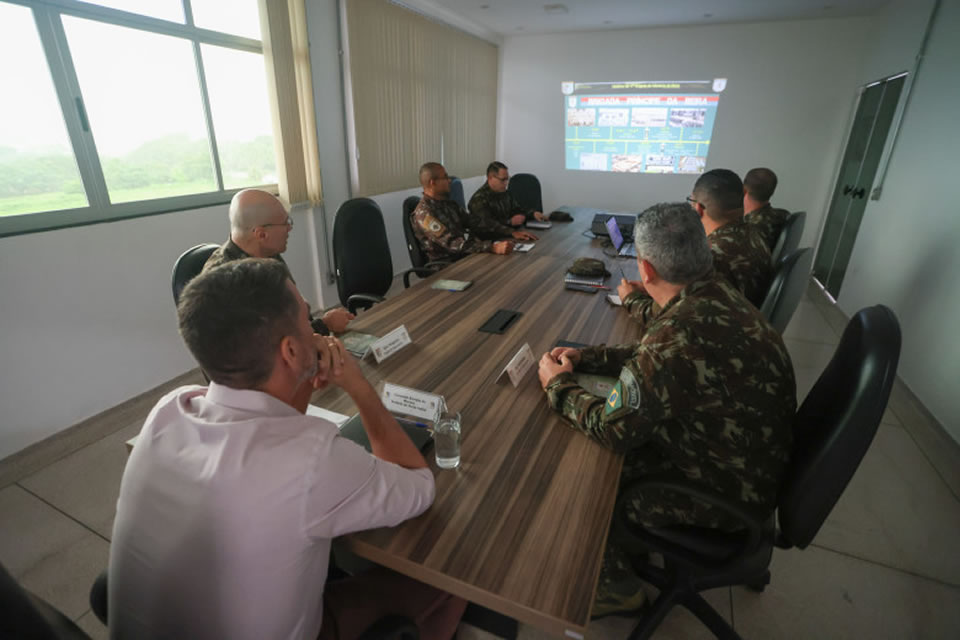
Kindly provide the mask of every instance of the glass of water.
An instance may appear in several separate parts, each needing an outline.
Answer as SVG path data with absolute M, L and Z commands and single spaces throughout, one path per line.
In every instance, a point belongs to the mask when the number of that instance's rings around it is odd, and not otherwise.
M 437 422 L 434 429 L 434 444 L 437 466 L 443 469 L 452 469 L 458 467 L 460 462 L 461 419 L 460 412 L 447 412 L 443 413 Z

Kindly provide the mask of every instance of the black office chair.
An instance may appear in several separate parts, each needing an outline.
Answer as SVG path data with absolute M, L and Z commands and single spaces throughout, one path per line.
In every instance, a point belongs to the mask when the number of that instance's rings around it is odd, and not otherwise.
M 540 182 L 535 175 L 526 173 L 521 173 L 511 176 L 508 186 L 508 190 L 516 199 L 522 207 L 532 209 L 536 211 L 543 211 L 541 188 Z
M 65 615 L 45 601 L 26 590 L 9 574 L 5 567 L 0 564 L 0 638 L 47 640 L 89 640 L 89 636 Z
M 777 265 L 783 257 L 792 254 L 798 247 L 804 230 L 806 211 L 799 211 L 790 215 L 785 222 L 777 241 L 771 253 L 771 264 Z
M 218 247 L 218 245 L 205 243 L 193 247 L 187 250 L 178 257 L 173 268 L 172 277 L 172 288 L 175 304 L 179 303 L 180 294 L 188 282 L 202 271 L 204 265 L 211 255 Z
M 451 177 L 450 182 L 450 192 L 449 197 L 460 204 L 465 210 L 467 206 L 466 204 L 463 185 L 461 179 L 457 177 Z
M 333 235 L 334 264 L 339 298 L 343 306 L 353 313 L 360 309 L 368 309 L 376 303 L 384 300 L 384 296 L 391 286 L 394 275 L 389 245 L 381 211 L 377 203 L 368 198 L 356 198 L 344 202 L 336 213 Z M 431 275 L 427 272 L 414 268 L 403 273 L 405 287 L 409 287 L 409 274 L 413 272 L 419 275 Z
M 778 332 L 782 334 L 789 323 L 802 297 L 807 285 L 812 265 L 813 253 L 810 248 L 803 248 L 786 255 L 777 266 L 768 291 L 760 308 L 762 314 Z
M 776 530 L 773 516 L 763 522 L 740 506 L 701 490 L 678 483 L 639 480 L 620 491 L 611 534 L 640 559 L 650 552 L 661 552 L 665 567 L 637 566 L 640 576 L 661 590 L 658 597 L 644 614 L 629 640 L 649 639 L 674 605 L 682 604 L 698 617 L 719 639 L 739 639 L 733 629 L 698 593 L 703 590 L 741 584 L 761 592 L 770 581 L 769 564 L 774 547 L 804 549 L 810 544 L 855 472 L 872 441 L 888 401 L 899 358 L 901 337 L 898 321 L 889 308 L 879 305 L 861 310 L 849 321 L 834 355 L 794 417 L 794 451 L 779 492 L 777 510 L 780 531 Z M 650 530 L 629 521 L 624 507 L 634 492 L 650 488 L 664 489 L 696 497 L 720 509 L 743 524 L 743 532 L 730 533 L 690 526 L 670 526 Z
M 428 277 L 450 263 L 446 261 L 428 261 L 420 246 L 419 241 L 413 229 L 411 217 L 420 200 L 420 196 L 410 196 L 403 201 L 402 210 L 402 224 L 410 260 L 413 268 L 404 274 L 404 288 L 409 288 L 409 276 L 411 272 L 423 277 Z
M 419 629 L 414 621 L 406 617 L 398 615 L 387 615 L 375 622 L 359 636 L 357 640 L 419 640 Z M 107 585 L 108 573 L 105 569 L 98 577 L 91 588 L 90 597 L 91 610 L 104 626 L 108 625 Z M 347 575 L 337 569 L 336 565 L 331 562 L 328 581 L 334 579 L 334 572 L 341 577 Z M 3 631 L 2 622 L 0 622 L 0 631 Z M 6 638 L 0 633 L 0 638 Z M 84 635 L 79 637 L 88 638 Z

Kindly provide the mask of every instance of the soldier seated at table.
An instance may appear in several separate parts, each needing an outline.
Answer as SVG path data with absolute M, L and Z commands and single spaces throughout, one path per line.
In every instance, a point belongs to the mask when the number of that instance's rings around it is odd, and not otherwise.
M 747 172 L 743 181 L 743 203 L 746 221 L 753 226 L 764 241 L 770 251 L 774 248 L 785 224 L 791 213 L 784 209 L 772 207 L 770 200 L 776 189 L 778 181 L 776 174 L 768 168 L 754 168 Z
M 533 235 L 513 228 L 523 225 L 528 220 L 535 219 L 542 222 L 548 218 L 541 212 L 523 207 L 507 189 L 510 178 L 508 168 L 502 162 L 494 161 L 487 167 L 486 182 L 473 195 L 468 203 L 468 207 L 472 226 L 482 237 L 491 238 L 513 237 L 521 240 Z
M 698 178 L 687 201 L 699 217 L 708 241 L 716 271 L 737 289 L 754 305 L 759 308 L 768 290 L 772 274 L 770 253 L 754 226 L 744 222 L 742 203 L 743 185 L 736 173 L 725 169 L 716 169 L 705 173 Z M 623 306 L 643 327 L 659 312 L 660 308 L 644 290 L 642 282 L 623 279 L 618 287 Z
M 639 341 L 631 345 L 590 347 L 581 350 L 559 347 L 542 356 L 538 374 L 551 406 L 582 433 L 625 456 L 621 484 L 649 476 L 683 482 L 737 503 L 761 517 L 771 515 L 791 451 L 791 422 L 797 405 L 793 366 L 780 336 L 742 294 L 713 269 L 710 249 L 696 214 L 684 203 L 654 205 L 639 216 L 634 231 L 641 280 L 647 292 L 663 310 L 651 320 Z M 736 527 L 720 512 L 677 495 L 647 492 L 631 497 L 628 518 L 647 527 L 684 524 L 728 530 Z M 641 607 L 644 599 L 641 583 L 621 549 L 608 540 L 593 614 L 598 615 Z M 595 396 L 578 385 L 573 371 L 618 377 L 608 398 Z
M 456 260 L 470 254 L 485 252 L 500 254 L 510 253 L 514 246 L 511 240 L 493 241 L 481 238 L 473 229 L 468 219 L 467 212 L 454 200 L 450 198 L 450 178 L 442 164 L 429 162 L 421 166 L 419 176 L 424 195 L 411 215 L 411 225 L 424 253 L 430 261 L 443 260 Z

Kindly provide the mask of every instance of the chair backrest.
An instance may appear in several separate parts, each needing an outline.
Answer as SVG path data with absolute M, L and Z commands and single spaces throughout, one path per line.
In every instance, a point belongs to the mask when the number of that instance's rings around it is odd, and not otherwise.
M 460 206 L 466 209 L 466 204 L 463 184 L 460 178 L 456 177 L 451 177 L 450 182 L 450 192 L 449 197 L 460 204 Z
M 427 263 L 427 259 L 422 250 L 418 239 L 414 232 L 411 217 L 421 199 L 421 196 L 409 196 L 403 201 L 402 210 L 402 224 L 407 245 L 408 252 L 411 262 L 413 268 L 421 268 Z
M 768 291 L 760 308 L 761 312 L 774 328 L 782 335 L 798 305 L 807 285 L 812 264 L 813 254 L 811 248 L 803 248 L 786 255 L 777 266 Z
M 172 275 L 172 291 L 175 304 L 179 304 L 179 296 L 188 282 L 201 272 L 205 263 L 219 246 L 215 244 L 206 243 L 197 245 L 183 252 L 177 259 L 174 265 Z
M 541 188 L 540 182 L 535 175 L 526 173 L 520 173 L 511 176 L 508 185 L 508 190 L 524 208 L 530 208 L 536 211 L 543 211 Z
M 27 591 L 0 564 L 0 621 L 0 638 L 28 638 L 36 640 L 89 640 L 89 636 L 66 616 L 43 600 Z
M 354 198 L 343 203 L 336 213 L 333 234 L 333 251 L 338 293 L 341 304 L 347 307 L 347 300 L 351 295 L 362 293 L 383 296 L 392 284 L 393 270 L 389 244 L 381 211 L 377 203 L 368 198 Z
M 860 310 L 848 323 L 833 357 L 798 410 L 794 424 L 794 452 L 778 501 L 779 527 L 785 541 L 803 549 L 811 542 L 854 474 L 873 439 L 885 409 L 896 373 L 901 343 L 901 333 L 897 318 L 889 308 L 879 305 Z
M 776 265 L 785 256 L 789 255 L 795 251 L 799 245 L 804 230 L 806 211 L 799 211 L 790 215 L 785 222 L 777 241 L 771 253 L 772 264 Z

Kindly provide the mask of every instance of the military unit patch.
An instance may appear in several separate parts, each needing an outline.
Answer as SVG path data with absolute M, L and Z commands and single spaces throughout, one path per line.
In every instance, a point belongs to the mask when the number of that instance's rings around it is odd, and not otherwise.
M 640 384 L 633 370 L 628 367 L 624 367 L 620 373 L 618 387 L 622 387 L 623 403 L 629 408 L 634 410 L 639 409 L 641 402 L 641 389 Z

